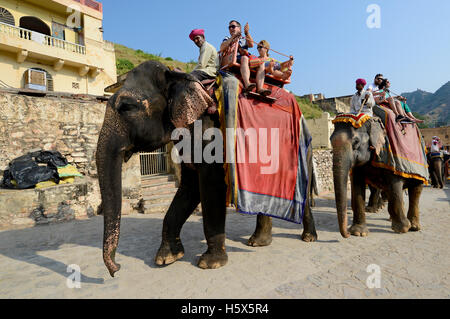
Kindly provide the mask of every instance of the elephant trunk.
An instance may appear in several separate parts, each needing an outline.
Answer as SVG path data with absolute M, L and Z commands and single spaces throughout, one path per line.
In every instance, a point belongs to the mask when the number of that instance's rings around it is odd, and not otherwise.
M 123 151 L 125 139 L 117 134 L 117 129 L 114 131 L 114 126 L 104 125 L 100 133 L 97 149 L 96 159 L 102 203 L 100 205 L 98 214 L 103 215 L 104 219 L 103 260 L 112 278 L 121 266 L 115 262 L 115 255 L 119 240 L 122 199 L 122 182 L 121 177 L 123 157 Z M 108 115 L 108 109 L 105 118 L 105 122 L 111 124 L 107 119 Z
M 352 159 L 351 161 L 352 149 L 351 142 L 347 142 L 342 138 L 336 138 L 332 140 L 333 148 L 333 174 L 335 194 L 335 199 L 337 211 L 339 227 L 341 235 L 347 239 L 350 235 L 347 230 L 347 189 L 349 172 L 351 167 Z

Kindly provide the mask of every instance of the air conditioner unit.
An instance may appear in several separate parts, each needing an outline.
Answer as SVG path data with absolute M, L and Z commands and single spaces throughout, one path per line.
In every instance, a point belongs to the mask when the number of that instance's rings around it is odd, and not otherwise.
M 45 91 L 47 90 L 47 85 L 46 72 L 39 70 L 30 69 L 25 72 L 25 88 L 34 90 Z

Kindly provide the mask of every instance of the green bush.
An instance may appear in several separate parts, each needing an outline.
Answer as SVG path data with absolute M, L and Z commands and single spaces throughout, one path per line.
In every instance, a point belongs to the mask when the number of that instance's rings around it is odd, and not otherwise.
M 323 110 L 321 109 L 316 105 L 307 99 L 296 96 L 297 101 L 299 105 L 300 109 L 302 113 L 305 117 L 307 119 L 316 119 L 321 117 L 323 113 Z
M 173 61 L 174 60 L 170 57 L 166 57 L 165 60 L 169 61 Z
M 118 58 L 116 63 L 117 71 L 118 74 L 120 75 L 130 71 L 134 68 L 134 64 L 130 61 L 127 59 L 122 59 Z

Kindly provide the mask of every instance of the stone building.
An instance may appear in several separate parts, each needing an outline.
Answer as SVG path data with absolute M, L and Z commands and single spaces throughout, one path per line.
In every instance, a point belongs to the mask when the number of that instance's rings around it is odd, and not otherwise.
M 104 41 L 102 24 L 103 16 L 103 8 L 101 3 L 93 0 L 1 0 L 0 5 L 0 87 L 20 89 L 31 89 L 45 91 L 67 92 L 77 94 L 103 95 L 105 87 L 112 84 L 117 80 L 115 55 L 113 43 Z
M 317 105 L 325 112 L 329 112 L 334 114 L 341 113 L 348 113 L 350 110 L 350 106 L 352 95 L 337 97 L 336 97 L 320 99 L 316 99 L 312 102 Z
M 432 137 L 437 135 L 440 139 L 443 146 L 445 150 L 450 151 L 450 126 L 444 126 L 446 127 L 428 128 L 422 129 L 420 130 L 424 139 L 426 146 L 429 147 L 431 146 Z

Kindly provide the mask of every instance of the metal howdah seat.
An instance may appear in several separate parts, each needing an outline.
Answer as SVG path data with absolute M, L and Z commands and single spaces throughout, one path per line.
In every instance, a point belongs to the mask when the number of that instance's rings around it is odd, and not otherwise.
M 236 40 L 233 44 L 228 47 L 226 51 L 220 54 L 220 70 L 228 71 L 234 74 L 241 80 L 240 65 L 237 61 L 238 49 L 238 41 Z M 265 74 L 265 83 L 276 86 L 281 88 L 286 84 L 291 83 L 291 76 L 286 80 L 279 79 L 270 74 Z M 256 74 L 255 70 L 250 69 L 251 73 L 250 78 L 252 82 L 254 82 Z M 282 68 L 284 67 L 286 62 L 281 63 Z

